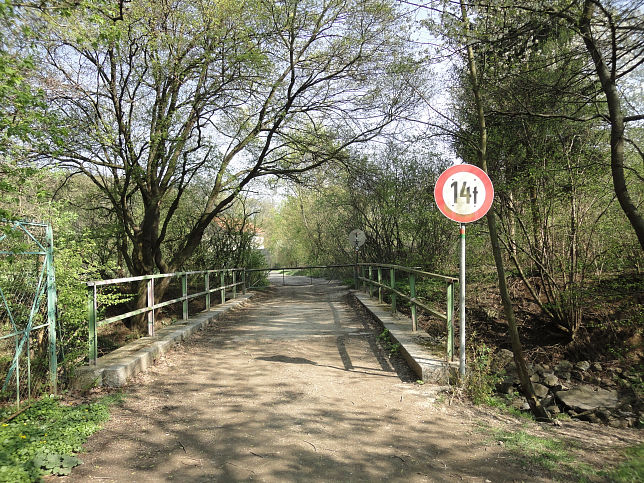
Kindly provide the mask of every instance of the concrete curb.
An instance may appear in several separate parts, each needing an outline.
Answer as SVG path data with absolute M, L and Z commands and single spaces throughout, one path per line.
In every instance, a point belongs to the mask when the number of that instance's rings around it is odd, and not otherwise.
M 349 293 L 366 308 L 383 327 L 389 330 L 390 337 L 396 342 L 400 344 L 400 352 L 419 379 L 425 382 L 439 384 L 447 384 L 458 377 L 458 362 L 449 362 L 445 360 L 444 354 L 432 349 L 425 344 L 419 343 L 425 339 L 429 342 L 429 337 L 426 333 L 412 331 L 411 319 L 400 314 L 393 317 L 389 306 L 372 299 L 368 295 L 353 290 Z
M 164 354 L 173 346 L 183 340 L 187 339 L 197 331 L 223 316 L 227 312 L 234 308 L 244 305 L 251 299 L 254 293 L 249 293 L 228 301 L 224 304 L 213 307 L 210 311 L 199 313 L 185 321 L 179 321 L 156 331 L 156 335 L 152 337 L 142 337 L 98 359 L 96 365 L 84 366 L 76 369 L 71 379 L 71 385 L 73 389 L 80 390 L 102 385 L 114 387 L 124 386 L 128 379 L 137 374 L 148 369 L 160 356 Z

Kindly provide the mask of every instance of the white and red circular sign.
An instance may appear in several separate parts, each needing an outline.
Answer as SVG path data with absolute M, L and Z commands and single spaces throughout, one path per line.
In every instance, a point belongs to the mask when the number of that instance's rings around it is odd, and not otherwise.
M 439 176 L 434 189 L 434 195 L 436 203 L 440 211 L 451 220 L 462 223 L 473 222 L 483 217 L 489 210 L 492 204 L 494 196 L 494 191 L 492 183 L 487 174 L 476 166 L 468 164 L 461 164 L 450 167 Z

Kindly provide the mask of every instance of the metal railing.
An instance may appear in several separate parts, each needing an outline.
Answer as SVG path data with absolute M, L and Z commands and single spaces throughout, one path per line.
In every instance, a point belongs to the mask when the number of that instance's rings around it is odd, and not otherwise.
M 351 278 L 355 264 L 340 264 L 336 265 L 323 265 L 301 266 L 262 268 L 246 269 L 248 286 L 248 289 L 264 287 L 264 277 L 255 277 L 254 274 L 264 274 L 268 275 L 276 273 L 282 277 L 282 284 L 286 286 L 286 276 L 300 276 L 309 278 L 309 285 L 313 285 L 315 278 L 324 278 L 328 280 L 334 279 Z M 320 277 L 321 272 L 327 272 L 324 277 Z
M 182 320 L 187 320 L 189 316 L 189 301 L 203 296 L 205 304 L 205 310 L 211 310 L 211 294 L 219 292 L 221 305 L 226 301 L 227 290 L 231 290 L 232 298 L 237 298 L 237 287 L 241 287 L 242 294 L 246 294 L 246 270 L 242 268 L 232 268 L 230 269 L 222 269 L 161 274 L 95 281 L 87 282 L 88 290 L 89 359 L 90 363 L 96 364 L 98 353 L 98 338 L 97 329 L 102 326 L 141 315 L 147 313 L 147 331 L 150 336 L 154 336 L 155 311 L 173 304 L 182 303 Z M 99 301 L 102 295 L 98 293 L 98 287 L 114 286 L 146 281 L 146 297 L 147 303 L 145 307 L 123 313 L 98 320 L 99 314 Z M 155 302 L 155 281 L 168 278 L 180 281 L 181 287 L 181 296 L 172 299 Z M 188 283 L 191 276 L 193 280 L 198 277 L 202 277 L 202 290 L 199 283 Z M 212 276 L 218 275 L 219 286 L 211 287 Z M 199 291 L 190 293 L 190 286 Z
M 56 291 L 53 252 L 53 233 L 51 225 L 37 222 L 0 220 L 0 355 L 7 355 L 13 352 L 1 388 L 3 392 L 15 384 L 16 403 L 19 407 L 21 400 L 21 391 L 30 399 L 32 395 L 32 358 L 40 356 L 48 358 L 50 391 L 55 394 L 57 389 L 56 310 Z M 26 389 L 21 378 L 23 370 L 27 373 Z
M 392 314 L 396 314 L 398 298 L 408 301 L 410 306 L 412 329 L 415 333 L 418 329 L 417 318 L 418 308 L 446 322 L 447 333 L 446 352 L 447 360 L 452 361 L 454 357 L 454 286 L 458 279 L 453 277 L 428 272 L 413 268 L 389 264 L 359 263 L 356 278 L 360 283 L 361 288 L 367 290 L 370 297 L 374 297 L 374 289 L 377 288 L 379 302 L 383 303 L 383 292 L 390 294 Z M 428 302 L 417 295 L 417 277 L 423 277 L 443 281 L 446 287 L 446 313 L 441 312 L 428 305 Z M 409 287 L 409 293 L 402 293 L 396 286 L 396 272 L 403 272 Z M 383 283 L 383 272 L 388 272 L 387 283 Z

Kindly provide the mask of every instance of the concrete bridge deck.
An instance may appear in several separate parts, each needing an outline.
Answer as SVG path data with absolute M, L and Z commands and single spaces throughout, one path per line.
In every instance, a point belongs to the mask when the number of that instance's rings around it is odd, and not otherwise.
M 115 409 L 111 421 L 86 444 L 87 453 L 80 456 L 86 463 L 74 469 L 69 481 L 247 481 L 448 481 L 465 478 L 469 481 L 501 481 L 521 475 L 521 470 L 506 460 L 500 448 L 486 448 L 484 437 L 436 402 L 437 386 L 415 384 L 416 376 L 407 369 L 395 367 L 378 344 L 379 329 L 370 318 L 362 316 L 350 304 L 347 287 L 320 281 L 314 285 L 273 287 L 214 322 L 160 358 L 159 362 L 127 384 L 125 403 Z

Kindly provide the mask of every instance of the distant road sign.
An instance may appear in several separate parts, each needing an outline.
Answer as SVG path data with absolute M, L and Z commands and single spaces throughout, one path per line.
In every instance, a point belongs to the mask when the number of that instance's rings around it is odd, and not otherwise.
M 450 167 L 440 175 L 435 185 L 434 194 L 436 203 L 440 211 L 451 220 L 462 223 L 473 222 L 481 218 L 490 210 L 494 197 L 494 189 L 491 181 L 485 172 L 476 166 L 468 164 L 461 164 Z
M 366 235 L 362 230 L 358 229 L 353 229 L 348 236 L 351 246 L 355 248 L 356 250 L 364 244 L 366 240 Z

